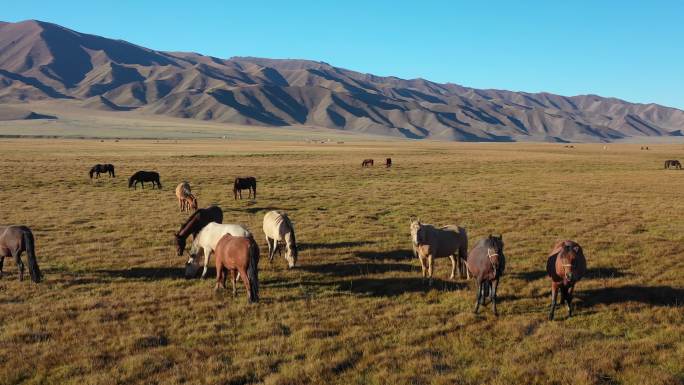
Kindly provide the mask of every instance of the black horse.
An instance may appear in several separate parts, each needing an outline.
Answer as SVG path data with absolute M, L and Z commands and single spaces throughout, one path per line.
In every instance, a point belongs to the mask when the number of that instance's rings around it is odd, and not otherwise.
M 673 168 L 678 169 L 682 169 L 682 166 L 680 161 L 678 160 L 666 160 L 664 163 L 664 168 L 666 169 Z
M 128 184 L 129 188 L 133 187 L 137 190 L 137 183 L 140 182 L 143 189 L 144 189 L 144 182 L 152 182 L 152 188 L 154 189 L 155 183 L 159 190 L 163 187 L 160 182 L 160 177 L 158 173 L 153 171 L 138 171 L 129 178 L 129 182 Z
M 233 190 L 235 199 L 241 198 L 242 200 L 241 190 L 247 189 L 249 190 L 249 194 L 248 198 L 252 198 L 252 193 L 255 200 L 256 198 L 256 178 L 252 177 L 236 177 L 234 182 L 234 186 Z
M 196 210 L 181 226 L 178 232 L 174 233 L 174 243 L 175 243 L 178 256 L 182 256 L 184 252 L 187 238 L 191 235 L 195 237 L 204 226 L 211 222 L 222 223 L 223 217 L 223 210 L 219 207 L 214 205 L 209 207 Z
M 90 169 L 89 174 L 89 175 L 92 180 L 94 174 L 96 178 L 99 178 L 100 174 L 103 173 L 108 173 L 111 177 L 115 177 L 114 166 L 111 164 L 96 164 Z

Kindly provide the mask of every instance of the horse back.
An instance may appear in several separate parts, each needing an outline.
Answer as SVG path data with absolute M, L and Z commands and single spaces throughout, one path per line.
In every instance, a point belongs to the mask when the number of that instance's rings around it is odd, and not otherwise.
M 235 236 L 228 234 L 224 234 L 219 240 L 214 250 L 217 269 L 224 267 L 230 269 L 245 268 L 248 266 L 249 256 L 249 252 L 252 240 L 246 237 Z

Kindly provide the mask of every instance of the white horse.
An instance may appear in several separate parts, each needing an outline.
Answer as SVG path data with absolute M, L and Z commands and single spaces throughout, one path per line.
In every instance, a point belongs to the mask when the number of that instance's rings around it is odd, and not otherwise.
M 274 210 L 269 212 L 264 216 L 263 229 L 268 244 L 269 252 L 269 261 L 273 261 L 276 251 L 280 251 L 279 242 L 285 242 L 287 247 L 285 257 L 288 263 L 288 268 L 293 268 L 297 261 L 298 254 L 295 236 L 294 228 L 288 216 L 283 212 Z
M 202 277 L 203 279 L 207 274 L 209 258 L 215 249 L 218 242 L 225 234 L 229 234 L 233 236 L 241 237 L 252 238 L 252 234 L 243 226 L 236 224 L 221 224 L 214 222 L 210 222 L 194 237 L 190 251 L 190 257 L 185 265 L 194 265 L 196 259 L 201 251 L 204 256 L 204 262 Z

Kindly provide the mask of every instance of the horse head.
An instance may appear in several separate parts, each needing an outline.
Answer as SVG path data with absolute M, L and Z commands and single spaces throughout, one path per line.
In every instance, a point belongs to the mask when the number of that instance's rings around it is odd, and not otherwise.
M 502 261 L 505 257 L 503 249 L 504 249 L 504 245 L 502 235 L 496 236 L 490 234 L 488 238 L 488 248 L 487 252 L 490 262 L 496 271 L 500 269 Z
M 576 243 L 571 241 L 567 241 L 563 243 L 561 250 L 558 252 L 557 272 L 563 279 L 566 284 L 572 284 L 580 279 L 582 273 L 580 263 L 583 256 L 581 247 Z
M 288 264 L 288 268 L 294 268 L 296 264 L 298 256 L 298 250 L 296 244 L 294 240 L 294 236 L 292 235 L 290 240 L 287 242 L 287 246 L 285 258 Z
M 410 228 L 411 238 L 414 245 L 418 245 L 420 240 L 419 235 L 422 225 L 419 218 L 411 218 L 410 221 Z
M 186 245 L 186 239 L 180 236 L 179 233 L 174 233 L 174 237 L 177 253 L 179 257 L 183 255 Z

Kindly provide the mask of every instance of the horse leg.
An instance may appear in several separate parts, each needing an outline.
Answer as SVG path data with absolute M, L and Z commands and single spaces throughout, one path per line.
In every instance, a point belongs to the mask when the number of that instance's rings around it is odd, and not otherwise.
M 428 257 L 428 271 L 429 283 L 430 287 L 432 285 L 433 269 L 434 259 L 434 255 L 432 254 L 431 253 Z
M 422 274 L 423 279 L 427 278 L 427 261 L 425 257 L 419 254 L 418 257 L 421 264 Z
M 456 264 L 456 260 L 454 256 L 455 255 L 449 255 L 449 259 L 451 260 L 452 266 L 450 278 L 450 280 L 454 280 L 455 278 Z
M 0 278 L 1 278 L 3 274 L 3 270 L 4 260 L 5 256 L 0 256 Z
M 233 296 L 236 296 L 237 294 L 236 282 L 238 278 L 236 275 L 236 270 L 232 269 L 230 271 L 231 278 L 232 290 Z
M 492 284 L 490 281 L 491 288 L 490 293 L 491 291 L 491 300 L 493 308 L 493 312 L 495 316 L 498 316 L 498 314 L 496 306 L 496 293 L 498 286 L 498 280 L 497 280 Z
M 553 320 L 554 319 L 554 315 L 556 304 L 558 289 L 554 284 L 552 287 L 552 296 L 551 307 L 549 315 L 549 320 Z
M 566 290 L 566 303 L 568 310 L 568 317 L 571 317 L 572 315 L 572 307 L 571 302 L 573 297 L 572 293 L 574 288 L 574 286 L 572 286 Z
M 474 311 L 475 314 L 478 314 L 479 308 L 482 301 L 483 289 L 483 283 L 479 281 L 478 286 L 476 293 L 476 305 Z
M 251 283 L 248 276 L 246 271 L 243 269 L 239 269 L 239 273 L 241 277 L 248 295 L 248 299 L 249 303 L 250 303 L 254 302 L 252 296 Z
M 216 275 L 216 281 L 215 290 L 217 291 L 222 287 L 226 288 L 225 287 L 224 272 L 222 267 L 217 264 Z
M 205 247 L 204 254 L 204 259 L 203 272 L 201 276 L 201 278 L 205 279 L 208 269 L 208 264 L 210 253 L 214 251 L 212 250 L 207 250 Z
M 21 251 L 19 250 L 13 253 L 14 258 L 17 265 L 19 269 L 19 281 L 23 281 L 24 269 L 24 265 L 22 261 L 21 260 Z
M 272 247 L 271 238 L 267 237 L 266 238 L 268 246 L 268 254 L 269 262 L 271 262 L 273 261 L 274 253 L 275 255 L 274 244 Z M 272 241 L 275 243 L 275 240 Z

